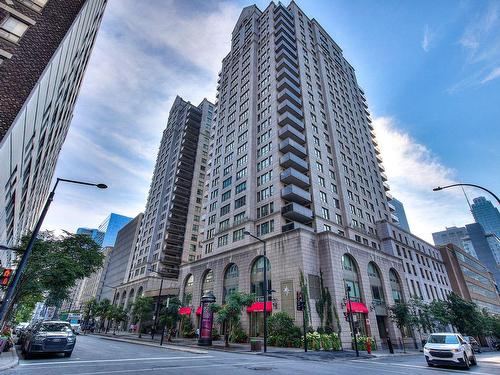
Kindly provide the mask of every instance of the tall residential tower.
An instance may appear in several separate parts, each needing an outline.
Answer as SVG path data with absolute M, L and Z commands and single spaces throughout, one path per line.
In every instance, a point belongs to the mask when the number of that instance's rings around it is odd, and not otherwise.
M 254 5 L 244 8 L 232 32 L 230 53 L 223 59 L 218 81 L 216 111 L 211 130 L 210 158 L 206 186 L 204 241 L 196 260 L 181 267 L 181 296 L 187 312 L 197 308 L 202 294 L 212 291 L 220 303 L 234 290 L 257 293 L 258 302 L 247 310 L 241 322 L 250 335 L 261 335 L 264 289 L 274 290 L 268 308 L 284 311 L 299 321 L 295 308 L 295 292 L 308 285 L 311 307 L 320 297 L 320 285 L 327 285 L 332 295 L 332 306 L 340 315 L 345 307 L 345 286 L 350 286 L 362 332 L 385 338 L 388 332 L 396 339 L 396 333 L 384 307 L 370 310 L 369 306 L 383 306 L 407 295 L 401 259 L 381 250 L 376 228 L 376 221 L 398 222 L 389 203 L 388 188 L 363 90 L 359 87 L 352 67 L 344 57 L 340 48 L 316 20 L 308 18 L 293 1 L 288 6 L 272 3 L 263 11 Z M 263 283 L 264 260 L 262 244 L 245 235 L 246 230 L 266 241 L 268 264 L 268 286 Z M 341 325 L 343 334 L 348 335 L 347 323 L 341 319 L 329 325 Z M 319 316 L 312 310 L 311 326 L 319 326 Z
M 103 0 L 0 0 L 0 245 L 15 245 L 20 236 L 33 228 L 47 197 L 60 150 L 67 134 L 73 110 L 107 1 Z M 11 259 L 4 259 L 4 264 L 8 264 Z

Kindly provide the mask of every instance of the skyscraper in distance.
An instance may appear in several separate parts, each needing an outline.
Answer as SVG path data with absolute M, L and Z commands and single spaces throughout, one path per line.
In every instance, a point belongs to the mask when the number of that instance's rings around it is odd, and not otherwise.
M 398 225 L 402 228 L 409 232 L 410 232 L 410 230 L 403 203 L 395 198 L 390 199 L 390 204 L 394 205 L 395 210 L 394 214 L 397 216 L 398 220 Z
M 106 5 L 106 0 L 28 0 L 18 1 L 0 0 L 0 244 L 14 246 L 22 235 L 33 228 L 47 197 L 60 150 L 67 134 L 76 100 Z
M 473 215 L 476 222 L 477 223 L 481 224 L 483 228 L 486 233 L 494 233 L 500 240 L 500 213 L 498 209 L 488 200 L 482 196 L 473 199 L 473 202 L 471 206 L 471 210 Z

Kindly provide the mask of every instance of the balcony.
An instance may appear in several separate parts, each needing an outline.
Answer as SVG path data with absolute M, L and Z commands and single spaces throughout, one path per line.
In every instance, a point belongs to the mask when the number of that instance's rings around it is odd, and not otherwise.
M 310 181 L 309 177 L 302 173 L 290 167 L 284 171 L 280 173 L 280 179 L 283 183 L 288 184 L 293 184 L 300 187 L 304 188 L 308 188 L 310 185 Z
M 383 185 L 385 191 L 389 191 L 390 189 L 390 188 L 387 182 L 386 183 L 384 180 Z
M 304 144 L 306 140 L 304 134 L 300 132 L 290 125 L 286 125 L 279 130 L 278 135 L 281 139 L 283 139 L 290 138 L 299 143 L 303 145 Z
M 297 79 L 300 76 L 299 71 L 295 66 L 296 65 L 291 64 L 287 59 L 282 59 L 277 65 L 276 69 L 279 71 L 281 68 L 285 68 L 288 69 L 289 73 L 290 74 L 294 75 Z
M 277 82 L 277 89 L 280 90 L 284 89 L 288 89 L 293 92 L 297 95 L 300 96 L 301 92 L 300 87 L 300 85 L 296 79 L 293 81 L 285 77 L 282 78 L 282 79 Z
M 276 55 L 276 62 L 278 62 L 278 64 L 281 59 L 286 59 L 291 63 L 297 67 L 298 67 L 297 55 L 295 53 L 293 54 L 289 53 L 286 49 L 281 49 Z
M 294 94 L 291 90 L 285 89 L 279 92 L 277 98 L 279 102 L 282 102 L 287 99 L 298 107 L 302 106 L 302 101 L 300 97 Z
M 287 39 L 283 39 L 278 43 L 276 43 L 275 47 L 275 51 L 277 55 L 282 51 L 286 51 L 289 54 L 296 59 L 297 57 L 297 51 L 295 45 L 290 43 Z
M 292 114 L 297 117 L 303 117 L 303 113 L 301 109 L 290 101 L 290 100 L 286 99 L 278 105 L 278 112 L 281 114 L 288 112 Z
M 391 212 L 395 212 L 396 210 L 395 206 L 389 201 L 387 203 L 388 207 Z
M 381 176 L 383 181 L 387 181 L 388 179 L 387 175 L 383 172 L 380 173 Z
M 287 41 L 290 45 L 295 47 L 296 45 L 296 41 L 294 36 L 293 38 L 293 32 L 288 32 L 288 30 L 281 28 L 275 32 L 276 44 L 280 43 L 282 40 Z
M 300 228 L 305 229 L 309 231 L 313 231 L 313 228 L 309 226 L 296 222 L 291 222 L 282 226 L 282 232 L 285 232 Z
M 392 200 L 394 197 L 389 192 L 385 192 L 387 193 L 385 194 L 388 201 Z
M 275 20 L 281 17 L 286 19 L 291 23 L 293 24 L 293 18 L 284 7 L 280 4 L 275 10 L 274 17 Z
M 308 192 L 292 184 L 285 187 L 281 191 L 281 197 L 288 201 L 295 202 L 301 204 L 311 204 L 311 194 Z
M 285 168 L 293 167 L 295 169 L 299 171 L 304 172 L 308 171 L 308 165 L 306 161 L 292 153 L 288 153 L 286 154 L 280 158 L 280 165 Z
M 278 70 L 277 75 L 276 77 L 277 81 L 282 81 L 283 79 L 287 79 L 292 82 L 295 86 L 300 87 L 300 81 L 297 75 L 294 74 L 293 71 L 288 70 L 285 65 L 282 68 Z M 278 82 L 278 89 L 280 89 L 282 84 L 282 83 Z
M 306 149 L 302 146 L 296 142 L 289 138 L 287 138 L 287 139 L 281 142 L 280 143 L 279 147 L 280 151 L 284 153 L 291 152 L 300 157 L 304 158 L 307 154 Z
M 313 212 L 308 208 L 301 205 L 297 203 L 290 203 L 282 208 L 282 215 L 288 219 L 300 222 L 305 223 L 312 221 L 313 217 Z

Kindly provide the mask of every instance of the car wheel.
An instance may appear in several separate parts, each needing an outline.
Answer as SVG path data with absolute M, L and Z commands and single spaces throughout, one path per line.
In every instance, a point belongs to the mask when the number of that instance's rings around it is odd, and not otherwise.
M 464 353 L 464 358 L 463 356 L 464 364 L 464 368 L 468 369 L 470 368 L 470 364 L 468 356 Z
M 471 362 L 472 365 L 477 365 L 477 360 L 475 355 L 473 355 Z
M 64 357 L 71 357 L 72 353 L 73 352 L 65 352 L 64 355 Z
M 427 365 L 430 367 L 434 367 L 434 363 L 433 365 L 429 360 L 426 359 Z
M 26 359 L 30 359 L 32 358 L 32 354 L 29 352 L 25 351 L 24 354 L 24 358 Z

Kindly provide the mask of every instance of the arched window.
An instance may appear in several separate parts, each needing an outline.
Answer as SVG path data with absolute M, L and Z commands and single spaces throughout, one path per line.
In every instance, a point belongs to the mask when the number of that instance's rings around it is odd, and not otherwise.
M 345 288 L 350 287 L 350 300 L 357 302 L 361 302 L 362 298 L 361 299 L 360 283 L 358 269 L 355 262 L 354 258 L 348 254 L 344 254 L 342 257 L 343 276 Z
M 255 260 L 252 266 L 251 271 L 250 279 L 251 283 L 251 293 L 255 293 L 257 301 L 264 301 L 264 264 L 267 263 L 267 289 L 271 291 L 271 266 L 269 260 L 265 263 L 265 258 L 262 256 Z
M 121 297 L 120 305 L 123 306 L 125 305 L 126 298 L 127 294 L 126 291 L 123 291 L 123 293 Z
M 234 292 L 238 291 L 239 287 L 239 270 L 237 264 L 231 263 L 227 268 L 224 275 L 223 286 L 223 302 L 225 302 L 227 296 Z
M 143 286 L 139 287 L 137 294 L 138 297 L 142 296 L 143 291 L 143 287 L 141 287 Z
M 127 305 L 130 306 L 133 304 L 134 300 L 134 294 L 135 290 L 133 288 L 129 293 L 128 299 L 127 301 Z
M 192 304 L 193 294 L 193 290 L 194 278 L 192 274 L 190 274 L 186 279 L 184 286 L 183 300 L 182 303 L 183 306 L 189 306 Z
M 404 301 L 401 283 L 399 276 L 395 270 L 391 269 L 389 273 L 392 295 L 395 303 L 402 302 Z
M 212 270 L 211 269 L 207 271 L 206 272 L 204 278 L 203 276 L 202 287 L 202 296 L 209 292 L 213 293 L 214 289 L 214 274 Z
M 368 262 L 368 273 L 371 291 L 372 293 L 372 299 L 375 305 L 379 305 L 384 304 L 385 300 L 383 289 L 383 285 L 381 277 L 379 270 L 377 266 L 374 262 Z

